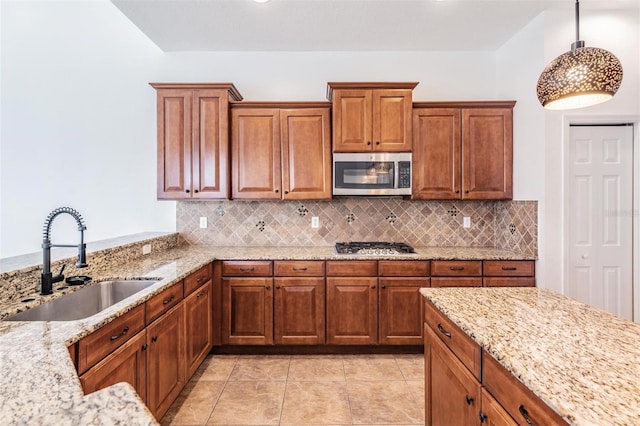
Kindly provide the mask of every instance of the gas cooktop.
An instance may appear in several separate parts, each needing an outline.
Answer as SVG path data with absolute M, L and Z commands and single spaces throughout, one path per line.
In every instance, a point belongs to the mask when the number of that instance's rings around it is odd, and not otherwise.
M 415 253 L 414 249 L 410 246 L 404 243 L 388 242 L 340 242 L 335 245 L 336 252 L 339 254 L 350 254 L 373 255 L 385 255 L 404 254 Z

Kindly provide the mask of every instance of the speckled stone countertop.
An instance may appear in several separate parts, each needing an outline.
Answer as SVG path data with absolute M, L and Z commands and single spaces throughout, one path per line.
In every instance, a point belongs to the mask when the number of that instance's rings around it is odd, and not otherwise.
M 360 259 L 531 259 L 509 251 L 481 248 L 416 248 L 417 254 L 388 256 L 337 255 L 332 247 L 301 248 L 297 247 L 215 247 L 184 246 L 153 254 L 129 263 L 113 265 L 103 276 L 93 277 L 95 282 L 110 279 L 157 278 L 159 282 L 93 316 L 82 320 L 61 322 L 20 322 L 0 321 L 0 418 L 3 424 L 88 424 L 99 418 L 99 424 L 149 425 L 157 423 L 132 388 L 124 383 L 89 395 L 83 395 L 77 374 L 71 362 L 66 347 L 137 306 L 211 261 L 229 259 L 251 260 L 266 259 L 324 259 L 340 260 Z M 45 297 L 33 293 L 34 301 L 27 304 L 16 302 L 0 305 L 0 319 L 60 296 L 70 289 Z
M 532 288 L 422 288 L 421 293 L 528 388 L 568 422 L 575 425 L 640 425 L 640 326 L 546 289 Z

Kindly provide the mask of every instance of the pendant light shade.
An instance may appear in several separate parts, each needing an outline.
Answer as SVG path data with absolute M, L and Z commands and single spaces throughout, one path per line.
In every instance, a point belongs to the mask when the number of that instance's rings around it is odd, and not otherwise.
M 621 62 L 610 52 L 601 48 L 584 47 L 584 42 L 579 40 L 579 1 L 576 0 L 576 42 L 572 44 L 571 50 L 554 59 L 543 71 L 538 81 L 537 88 L 537 97 L 544 108 L 556 110 L 580 108 L 590 106 L 604 102 L 612 98 L 620 86 L 622 81 L 623 72 Z

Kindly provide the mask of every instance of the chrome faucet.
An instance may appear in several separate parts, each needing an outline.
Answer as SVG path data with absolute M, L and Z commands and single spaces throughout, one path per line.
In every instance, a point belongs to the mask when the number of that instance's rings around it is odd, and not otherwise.
M 64 271 L 66 264 L 63 264 L 59 274 L 54 276 L 51 272 L 51 247 L 78 247 L 78 260 L 76 264 L 76 268 L 84 268 L 88 266 L 86 262 L 86 245 L 84 242 L 84 231 L 86 228 L 81 215 L 74 209 L 67 207 L 61 207 L 54 210 L 48 215 L 43 228 L 43 241 L 42 245 L 43 251 L 43 269 L 41 283 L 41 295 L 52 294 L 52 290 L 53 284 L 64 279 L 63 271 Z M 52 244 L 50 240 L 50 231 L 53 220 L 62 213 L 66 213 L 72 216 L 76 221 L 80 235 L 80 243 L 76 245 L 56 244 Z

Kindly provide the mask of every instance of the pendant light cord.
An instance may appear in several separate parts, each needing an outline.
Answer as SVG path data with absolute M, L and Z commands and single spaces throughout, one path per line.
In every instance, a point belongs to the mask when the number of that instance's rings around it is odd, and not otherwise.
M 579 20 L 579 0 L 576 0 L 575 5 L 575 22 L 576 40 L 571 46 L 571 50 L 575 50 L 575 49 L 584 47 L 585 45 L 584 41 L 580 41 Z

